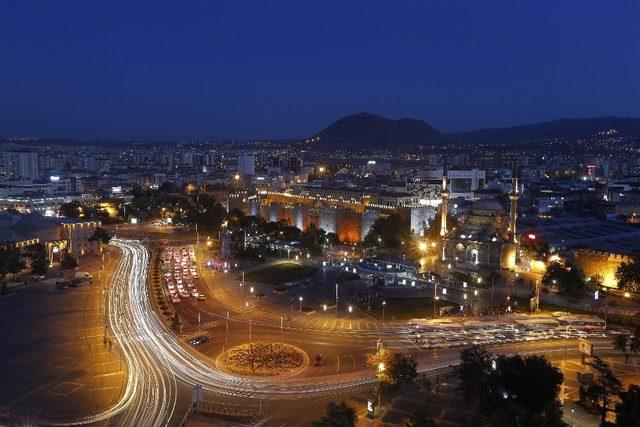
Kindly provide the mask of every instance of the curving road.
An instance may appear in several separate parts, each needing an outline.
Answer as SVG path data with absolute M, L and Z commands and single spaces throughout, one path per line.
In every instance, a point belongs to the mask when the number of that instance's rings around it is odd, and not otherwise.
M 198 384 L 208 391 L 219 395 L 239 397 L 255 397 L 270 399 L 291 399 L 320 397 L 363 387 L 369 387 L 373 381 L 368 370 L 362 370 L 320 377 L 261 379 L 238 377 L 224 373 L 202 360 L 202 355 L 184 346 L 167 328 L 163 320 L 156 315 L 149 297 L 147 282 L 149 258 L 148 250 L 138 241 L 113 239 L 112 243 L 122 251 L 120 264 L 114 274 L 109 294 L 109 316 L 112 335 L 124 354 L 128 371 L 128 379 L 123 397 L 117 405 L 108 411 L 79 421 L 75 424 L 93 422 L 117 416 L 120 425 L 164 426 L 170 422 L 176 407 L 178 382 L 191 386 Z M 417 355 L 421 372 L 459 363 L 459 349 L 439 353 L 436 361 L 431 352 L 422 352 Z M 558 342 L 537 342 L 531 350 L 536 353 L 564 351 Z M 514 345 L 500 348 L 502 353 L 527 352 L 526 348 Z

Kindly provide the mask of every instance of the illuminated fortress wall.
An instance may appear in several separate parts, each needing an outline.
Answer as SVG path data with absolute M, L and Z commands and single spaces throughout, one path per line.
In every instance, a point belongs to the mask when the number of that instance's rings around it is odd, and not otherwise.
M 410 219 L 412 230 L 417 233 L 435 216 L 435 208 L 426 206 L 395 208 L 381 206 L 358 204 L 341 201 L 328 200 L 281 193 L 271 193 L 235 199 L 229 204 L 234 206 L 240 202 L 244 203 L 243 211 L 250 215 L 261 217 L 268 221 L 278 221 L 282 220 L 304 231 L 311 225 L 324 229 L 328 233 L 336 233 L 341 241 L 348 243 L 358 243 L 363 240 L 377 219 L 392 212 L 396 212 L 406 219 Z
M 368 233 L 376 220 L 380 217 L 380 213 L 378 211 L 370 210 L 366 210 L 362 215 L 360 231 L 360 240 L 364 240 L 365 237 Z
M 319 224 L 320 228 L 324 229 L 328 233 L 337 233 L 337 209 L 332 207 L 321 207 L 319 210 Z
M 412 207 L 410 214 L 410 225 L 412 233 L 417 234 L 415 235 L 423 236 L 429 223 L 433 220 L 436 214 L 436 209 L 432 206 L 421 206 L 419 207 Z
M 341 242 L 353 244 L 360 242 L 361 234 L 360 229 L 361 231 L 362 214 L 353 211 L 349 209 L 338 209 L 336 213 L 336 232 Z
M 615 273 L 619 265 L 626 262 L 630 262 L 630 257 L 625 255 L 615 254 L 607 252 L 589 250 L 585 249 L 574 250 L 575 259 L 574 264 L 584 271 L 587 277 L 595 276 L 596 274 L 601 276 L 603 285 L 608 287 L 617 288 L 619 283 L 615 277 Z

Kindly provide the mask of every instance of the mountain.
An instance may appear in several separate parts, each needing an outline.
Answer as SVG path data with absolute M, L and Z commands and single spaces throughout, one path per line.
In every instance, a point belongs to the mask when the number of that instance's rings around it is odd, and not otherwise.
M 338 120 L 310 138 L 318 148 L 341 148 L 354 150 L 365 149 L 408 149 L 423 145 L 446 142 L 448 138 L 439 131 L 425 122 L 417 119 L 407 118 L 396 120 L 389 119 L 381 116 L 365 113 L 351 115 Z
M 616 134 L 621 136 L 640 137 L 640 118 L 620 117 L 595 117 L 576 119 L 565 118 L 552 121 L 502 128 L 493 128 L 464 132 L 447 134 L 448 137 L 457 142 L 475 144 L 479 143 L 492 144 L 519 142 L 527 140 L 554 138 L 582 138 L 602 133 Z

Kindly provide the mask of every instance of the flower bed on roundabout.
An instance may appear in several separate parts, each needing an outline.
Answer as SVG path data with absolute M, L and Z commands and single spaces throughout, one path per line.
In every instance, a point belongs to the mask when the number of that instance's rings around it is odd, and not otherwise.
M 229 372 L 237 374 L 255 376 L 274 376 L 293 373 L 304 367 L 308 361 L 308 357 L 304 351 L 291 345 L 271 342 L 257 342 L 259 343 L 244 344 L 231 348 L 222 353 L 218 359 L 218 364 L 220 368 Z

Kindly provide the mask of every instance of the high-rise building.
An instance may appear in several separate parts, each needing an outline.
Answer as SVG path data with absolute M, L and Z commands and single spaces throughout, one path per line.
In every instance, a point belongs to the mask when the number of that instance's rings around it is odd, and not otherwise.
M 5 174 L 6 179 L 30 179 L 34 180 L 39 178 L 38 155 L 36 152 L 19 151 L 8 151 L 3 154 Z
M 240 174 L 253 176 L 255 173 L 255 157 L 252 155 L 239 155 L 238 158 L 238 162 L 237 167 Z

